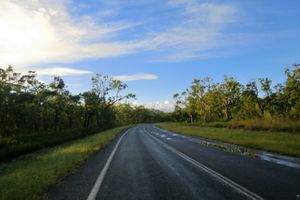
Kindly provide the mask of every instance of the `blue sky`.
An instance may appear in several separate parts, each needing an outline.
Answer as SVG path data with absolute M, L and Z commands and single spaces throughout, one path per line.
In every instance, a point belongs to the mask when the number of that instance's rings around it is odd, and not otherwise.
M 129 86 L 128 91 L 137 94 L 137 102 L 161 109 L 172 110 L 172 97 L 174 93 L 181 91 L 189 86 L 193 78 L 211 77 L 216 81 L 221 81 L 225 75 L 233 76 L 243 84 L 254 78 L 269 77 L 275 83 L 285 81 L 283 71 L 285 67 L 294 63 L 299 63 L 300 57 L 300 0 L 253 0 L 249 1 L 219 0 L 214 1 L 178 0 L 147 0 L 132 1 L 112 0 L 108 1 L 92 0 L 55 0 L 51 1 L 33 0 L 16 1 L 12 0 L 1 0 L 0 5 L 2 11 L 0 15 L 0 58 L 2 66 L 12 65 L 19 71 L 33 69 L 38 72 L 40 80 L 48 82 L 54 74 L 62 76 L 73 93 L 77 93 L 90 89 L 90 78 L 96 73 L 108 75 L 125 81 Z

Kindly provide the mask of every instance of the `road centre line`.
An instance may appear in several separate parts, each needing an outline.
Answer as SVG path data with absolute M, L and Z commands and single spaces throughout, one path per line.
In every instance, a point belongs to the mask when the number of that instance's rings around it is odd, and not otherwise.
M 263 200 L 263 198 L 256 194 L 250 191 L 242 186 L 238 184 L 226 177 L 213 170 L 201 163 L 195 160 L 183 153 L 179 151 L 162 141 L 152 135 L 149 131 L 144 128 L 144 131 L 151 137 L 155 140 L 160 143 L 166 148 L 176 154 L 182 158 L 195 166 L 196 166 L 210 175 L 216 178 L 220 181 L 231 187 L 242 194 L 253 200 Z

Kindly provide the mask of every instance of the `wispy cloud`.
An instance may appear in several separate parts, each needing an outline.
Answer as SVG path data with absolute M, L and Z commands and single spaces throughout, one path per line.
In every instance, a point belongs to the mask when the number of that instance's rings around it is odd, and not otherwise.
M 108 21 L 101 18 L 102 16 L 112 15 L 116 15 L 116 11 L 112 10 L 106 13 L 110 9 L 106 9 L 101 13 L 104 15 L 98 14 L 96 21 L 93 16 L 86 14 L 79 16 L 74 16 L 70 13 L 68 0 L 55 0 L 51 1 L 41 0 L 30 0 L 20 1 L 2 0 L 0 3 L 1 10 L 0 21 L 0 55 L 1 65 L 14 65 L 18 66 L 39 65 L 46 63 L 61 63 L 72 62 L 84 59 L 101 58 L 136 53 L 143 51 L 151 51 L 163 56 L 156 59 L 174 61 L 206 58 L 212 55 L 210 51 L 234 42 L 233 38 L 230 34 L 226 34 L 224 30 L 227 26 L 236 21 L 237 8 L 232 5 L 206 3 L 202 3 L 198 1 L 178 0 L 168 1 L 160 5 L 166 7 L 166 9 L 173 10 L 169 17 L 174 20 L 167 21 L 156 30 L 149 30 L 147 20 L 142 22 L 132 18 L 124 19 L 116 19 Z M 127 34 L 132 30 L 135 34 Z
M 155 33 L 142 42 L 150 49 L 163 52 L 165 56 L 157 60 L 175 61 L 206 58 L 211 57 L 210 51 L 215 50 L 226 45 L 234 43 L 238 38 L 233 39 L 232 35 L 228 33 L 225 33 L 224 29 L 232 23 L 236 21 L 237 13 L 237 8 L 232 5 L 228 5 L 208 3 L 200 3 L 199 1 L 177 0 L 168 1 L 169 6 L 177 11 L 177 15 L 180 19 L 177 20 L 175 25 L 168 27 L 163 31 Z
M 86 70 L 81 70 L 69 68 L 57 67 L 53 67 L 51 68 L 37 69 L 35 70 L 38 75 L 42 75 L 59 76 L 67 76 L 78 75 L 91 74 L 94 72 Z
M 125 81 L 129 81 L 144 80 L 153 80 L 158 78 L 158 76 L 153 74 L 149 74 L 139 73 L 140 74 L 127 75 L 123 75 L 113 76 L 113 78 L 118 80 Z

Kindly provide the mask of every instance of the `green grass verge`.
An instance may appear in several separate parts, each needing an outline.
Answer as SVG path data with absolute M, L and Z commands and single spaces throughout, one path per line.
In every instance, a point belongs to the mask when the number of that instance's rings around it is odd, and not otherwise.
M 56 146 L 65 142 L 84 137 L 85 136 L 93 134 L 105 130 L 100 128 L 80 128 L 82 129 L 77 129 L 61 130 L 44 132 L 32 134 L 24 134 L 9 136 L 5 137 L 0 135 L 0 161 L 6 161 L 17 157 L 26 154 L 48 147 Z
M 285 155 L 288 155 L 300 157 L 300 136 L 299 134 L 284 132 L 257 131 L 250 130 L 238 129 L 219 128 L 209 127 L 189 126 L 176 123 L 159 123 L 158 126 L 165 129 L 179 133 L 195 136 L 199 136 L 204 137 L 209 139 L 213 139 L 240 145 L 253 148 L 274 152 Z
M 120 127 L 118 128 L 112 129 L 77 140 L 51 148 L 46 149 L 21 157 L 14 161 L 0 164 L 0 199 L 8 199 L 12 200 L 16 199 L 31 200 L 46 199 L 45 193 L 49 188 L 59 182 L 64 177 L 75 169 L 81 164 L 90 156 L 101 149 L 113 139 L 119 133 L 127 127 Z

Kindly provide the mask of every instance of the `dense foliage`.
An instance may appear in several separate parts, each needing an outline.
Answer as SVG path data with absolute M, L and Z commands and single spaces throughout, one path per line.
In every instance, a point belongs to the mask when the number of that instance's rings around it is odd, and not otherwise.
M 137 107 L 133 107 L 128 104 L 122 104 L 121 102 L 126 99 L 136 98 L 134 94 L 130 94 L 121 95 L 128 85 L 118 80 L 115 80 L 109 77 L 98 74 L 92 78 L 92 90 L 75 95 L 71 94 L 67 89 L 63 79 L 56 76 L 50 84 L 46 84 L 39 81 L 35 72 L 30 71 L 26 74 L 16 73 L 11 66 L 5 69 L 0 69 L 0 136 L 6 136 L 22 134 L 43 133 L 54 131 L 74 129 L 105 129 L 117 125 L 135 123 L 161 121 L 165 117 L 163 113 L 159 111 L 147 109 L 142 106 Z
M 173 117 L 176 121 L 183 122 L 206 122 L 238 120 L 245 120 L 261 118 L 276 118 L 292 120 L 296 121 L 300 119 L 300 71 L 299 64 L 296 64 L 291 67 L 288 67 L 285 72 L 286 78 L 286 82 L 283 84 L 276 84 L 274 87 L 271 80 L 267 78 L 262 78 L 251 81 L 245 85 L 241 84 L 234 78 L 225 76 L 224 81 L 220 83 L 214 83 L 211 78 L 198 79 L 194 79 L 191 86 L 183 92 L 174 95 L 175 103 L 175 109 L 173 113 Z

